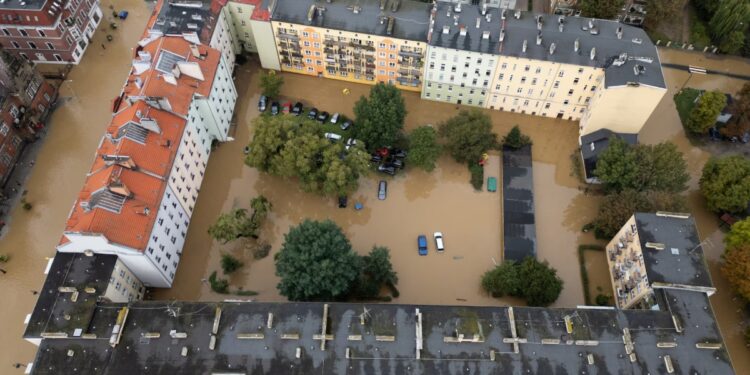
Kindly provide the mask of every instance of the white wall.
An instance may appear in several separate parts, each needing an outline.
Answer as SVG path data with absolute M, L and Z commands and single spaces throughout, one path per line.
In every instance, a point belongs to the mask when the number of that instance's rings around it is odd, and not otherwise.
M 221 11 L 214 30 L 209 46 L 218 50 L 221 52 L 222 58 L 232 71 L 235 63 L 236 55 L 239 51 L 238 46 L 235 41 L 234 32 L 232 29 L 227 17 L 226 12 Z
M 276 43 L 276 39 L 273 33 L 271 21 L 250 20 L 252 31 L 262 67 L 266 69 L 281 70 L 281 65 L 278 56 Z
M 424 83 L 421 98 L 439 101 L 484 107 L 491 82 L 492 82 L 498 56 L 488 54 L 430 46 L 427 52 L 427 61 L 425 65 Z
M 219 65 L 208 97 L 195 97 L 191 106 L 190 117 L 195 116 L 201 119 L 202 124 L 196 124 L 206 129 L 213 138 L 223 142 L 228 140 L 228 133 L 231 123 L 237 98 L 237 92 L 232 77 L 231 72 L 226 65 L 222 61 Z
M 144 253 L 149 262 L 153 264 L 160 277 L 166 279 L 171 287 L 184 244 L 190 218 L 181 204 L 179 196 L 172 189 L 171 176 L 170 182 L 165 190 L 149 240 Z M 196 191 L 192 196 L 198 197 Z M 194 200 L 189 204 L 194 205 Z
M 118 259 L 116 262 L 106 290 L 102 297 L 107 298 L 113 302 L 120 303 L 142 300 L 145 292 L 145 288 L 138 278 L 128 269 L 126 265 Z

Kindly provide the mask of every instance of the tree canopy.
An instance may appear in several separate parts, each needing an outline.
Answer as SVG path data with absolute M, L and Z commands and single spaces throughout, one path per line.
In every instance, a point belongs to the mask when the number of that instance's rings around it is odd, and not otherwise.
M 271 70 L 267 70 L 261 73 L 260 81 L 260 85 L 263 95 L 264 95 L 270 98 L 273 98 L 278 96 L 282 85 L 284 81 L 283 77 L 275 71 Z
M 587 17 L 605 19 L 613 19 L 617 14 L 621 8 L 625 0 L 579 0 L 577 4 L 583 16 Z
M 410 133 L 408 138 L 409 142 L 409 152 L 406 160 L 408 164 L 418 167 L 428 172 L 434 170 L 436 163 L 441 151 L 441 147 L 437 142 L 437 133 L 433 127 L 429 126 L 422 126 L 415 129 Z
M 704 165 L 702 176 L 700 180 L 700 189 L 707 202 L 708 208 L 713 211 L 719 213 L 723 212 L 738 213 L 747 209 L 750 201 L 750 160 L 740 155 L 736 155 L 720 158 L 712 158 Z
M 246 161 L 248 165 L 257 168 L 261 171 L 288 178 L 297 178 L 302 189 L 306 191 L 326 195 L 336 196 L 345 195 L 357 189 L 359 177 L 369 172 L 369 156 L 361 145 L 355 145 L 347 151 L 341 143 L 332 143 L 325 139 L 318 124 L 311 120 L 292 116 L 261 116 L 254 120 L 255 132 Z
M 715 125 L 718 114 L 719 115 L 726 105 L 727 100 L 725 95 L 719 91 L 709 91 L 700 96 L 696 105 L 694 106 L 687 119 L 686 128 L 690 131 L 697 134 L 705 134 L 711 127 Z
M 507 135 L 503 137 L 502 142 L 503 146 L 508 147 L 514 149 L 519 149 L 523 147 L 532 143 L 530 138 L 526 135 L 522 134 L 518 125 L 515 125 Z
M 741 89 L 737 93 L 733 101 L 730 105 L 729 109 L 732 115 L 730 123 L 720 129 L 721 134 L 728 137 L 742 137 L 745 133 L 750 131 L 750 83 L 745 83 Z
M 397 274 L 393 269 L 390 259 L 390 252 L 387 247 L 375 246 L 368 255 L 362 257 L 362 270 L 359 281 L 356 286 L 356 297 L 361 298 L 373 298 L 378 297 L 381 288 L 385 285 L 393 285 L 397 284 L 398 280 Z
M 609 240 L 615 235 L 635 212 L 646 212 L 663 211 L 680 212 L 685 211 L 686 207 L 685 197 L 668 192 L 654 191 L 639 192 L 631 189 L 622 191 L 606 195 L 603 201 L 601 202 L 597 216 L 592 224 L 597 238 L 605 239 Z
M 529 306 L 547 306 L 556 301 L 562 290 L 563 282 L 557 275 L 557 271 L 549 266 L 547 262 L 540 262 L 532 257 L 528 257 L 519 263 L 507 261 L 484 274 L 482 278 L 482 287 L 496 298 L 506 295 L 524 298 Z
M 369 97 L 362 96 L 355 104 L 354 111 L 356 118 L 356 126 L 352 127 L 355 138 L 363 141 L 371 151 L 386 146 L 392 146 L 403 128 L 404 120 L 407 114 L 404 101 L 399 90 L 395 86 L 382 83 L 378 83 L 371 88 Z
M 294 301 L 326 300 L 335 300 L 345 297 L 350 290 L 354 281 L 359 277 L 362 266 L 360 258 L 352 249 L 351 245 L 342 231 L 336 224 L 329 220 L 323 222 L 306 220 L 287 233 L 280 251 L 275 256 L 276 274 L 281 279 L 277 287 L 281 294 Z
M 475 163 L 480 160 L 482 154 L 491 149 L 498 148 L 497 135 L 492 132 L 492 125 L 489 117 L 478 109 L 468 111 L 464 109 L 457 115 L 440 124 L 439 127 L 439 135 L 446 140 L 445 147 L 451 155 L 457 162 L 464 163 Z
M 736 292 L 746 300 L 750 300 L 750 244 L 747 243 L 731 249 L 727 249 L 723 255 L 724 263 L 722 267 L 722 272 Z
M 646 145 L 640 144 L 632 146 L 620 138 L 613 138 L 606 149 L 600 156 L 594 173 L 605 185 L 608 190 L 615 191 L 622 191 L 629 188 L 638 191 L 654 190 L 677 193 L 686 190 L 689 177 L 684 159 L 674 144 L 667 142 L 654 145 Z
M 744 32 L 747 28 L 748 17 L 750 14 L 750 9 L 747 0 L 722 0 L 715 9 L 709 23 L 709 27 L 712 37 L 716 43 L 724 43 L 727 38 L 731 38 L 733 33 L 738 32 L 742 33 L 744 38 Z
M 215 223 L 207 229 L 212 238 L 226 243 L 232 240 L 242 237 L 253 237 L 257 238 L 260 229 L 268 213 L 271 209 L 272 205 L 263 195 L 251 199 L 251 204 L 252 214 L 248 218 L 247 210 L 238 208 L 234 209 L 228 213 L 221 214 Z
M 732 225 L 724 240 L 727 251 L 744 245 L 750 245 L 750 218 L 746 218 L 746 219 L 739 221 Z

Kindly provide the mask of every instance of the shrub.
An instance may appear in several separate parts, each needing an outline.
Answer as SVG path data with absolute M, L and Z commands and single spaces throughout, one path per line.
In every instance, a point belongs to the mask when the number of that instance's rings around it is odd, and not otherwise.
M 608 295 L 602 294 L 598 294 L 595 299 L 595 301 L 596 305 L 601 306 L 606 306 L 610 305 L 610 296 Z
M 219 278 L 217 276 L 217 272 L 213 271 L 209 278 L 209 282 L 212 290 L 217 293 L 224 294 L 228 294 L 229 283 L 227 279 Z
M 240 268 L 245 264 L 230 254 L 222 254 L 221 262 L 221 266 L 224 274 L 229 274 L 235 271 Z
M 258 260 L 261 259 L 265 258 L 270 253 L 271 249 L 272 248 L 270 244 L 266 243 L 259 243 L 261 244 L 256 244 L 252 251 L 254 259 Z
M 479 191 L 482 189 L 484 178 L 484 170 L 482 166 L 475 163 L 470 163 L 469 168 L 471 175 L 470 181 L 475 190 Z
M 258 293 L 254 291 L 250 290 L 237 290 L 234 294 L 241 296 L 253 296 L 258 295 Z
M 5 254 L 0 254 L 0 263 L 5 263 L 9 261 L 10 258 L 11 257 Z
M 511 130 L 502 140 L 502 145 L 514 149 L 519 149 L 525 146 L 532 144 L 531 140 L 528 136 L 521 133 L 520 129 L 517 124 Z

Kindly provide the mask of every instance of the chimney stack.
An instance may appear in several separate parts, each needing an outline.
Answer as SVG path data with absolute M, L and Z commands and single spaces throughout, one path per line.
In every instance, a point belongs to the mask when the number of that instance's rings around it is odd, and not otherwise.
M 460 36 L 465 37 L 467 34 L 467 29 L 465 25 L 461 25 L 459 28 L 460 32 Z
M 622 39 L 623 34 L 623 30 L 622 26 L 619 26 L 616 31 L 616 34 L 618 39 Z
M 596 49 L 594 46 L 591 50 L 590 55 L 590 60 L 595 60 L 596 56 Z
M 580 42 L 579 38 L 577 38 L 574 43 L 574 50 L 575 52 L 579 52 L 580 48 Z
M 443 28 L 443 34 L 449 34 L 450 30 L 450 27 L 448 25 L 444 25 Z
M 482 17 L 481 19 L 481 17 L 477 17 L 476 22 L 476 27 L 477 29 L 480 28 L 481 22 Z
M 539 32 L 538 33 L 536 39 L 536 45 L 541 45 L 542 43 L 542 35 L 541 31 Z
M 528 44 L 528 40 L 525 39 L 522 46 L 522 52 L 525 53 L 526 53 Z
M 550 55 L 554 54 L 556 48 L 556 44 L 555 43 L 551 43 L 549 50 Z
M 501 29 L 499 39 L 500 42 L 503 42 L 505 38 L 505 29 Z
M 487 13 L 485 17 L 487 22 L 491 22 L 492 16 L 492 14 L 491 13 Z
M 487 13 L 487 4 L 485 3 L 483 3 L 482 7 L 481 14 L 484 15 Z
M 503 9 L 501 13 L 501 20 L 505 20 L 506 19 L 506 15 L 507 9 Z
M 488 30 L 487 30 L 483 31 L 482 39 L 483 38 L 485 40 L 489 40 L 490 38 L 490 31 Z
M 454 15 L 454 26 L 457 26 L 458 25 L 459 15 Z
M 520 10 L 516 10 L 516 13 L 515 11 L 514 17 L 518 20 L 522 19 L 521 18 L 521 12 Z
M 537 26 L 538 30 L 540 30 L 541 32 L 543 25 L 543 17 L 540 15 L 539 14 L 536 18 Z

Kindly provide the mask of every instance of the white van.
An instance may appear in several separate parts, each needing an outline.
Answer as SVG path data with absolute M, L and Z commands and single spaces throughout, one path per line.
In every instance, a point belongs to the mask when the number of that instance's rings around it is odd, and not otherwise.
M 436 246 L 438 252 L 442 252 L 444 251 L 444 247 L 443 236 L 441 232 L 435 232 L 434 234 L 434 238 Z
M 325 133 L 325 138 L 333 142 L 339 141 L 342 137 L 341 135 L 333 133 Z

